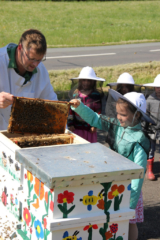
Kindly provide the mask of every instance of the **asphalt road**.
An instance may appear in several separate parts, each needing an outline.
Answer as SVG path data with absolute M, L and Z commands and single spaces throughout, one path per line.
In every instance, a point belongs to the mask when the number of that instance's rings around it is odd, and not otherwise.
M 58 48 L 49 48 L 47 51 L 47 59 L 44 64 L 48 70 L 55 70 L 66 69 L 81 68 L 85 66 L 97 67 L 102 66 L 110 66 L 114 65 L 131 63 L 142 62 L 156 61 L 160 61 L 160 41 L 155 43 L 148 43 L 120 45 L 108 46 L 92 47 Z

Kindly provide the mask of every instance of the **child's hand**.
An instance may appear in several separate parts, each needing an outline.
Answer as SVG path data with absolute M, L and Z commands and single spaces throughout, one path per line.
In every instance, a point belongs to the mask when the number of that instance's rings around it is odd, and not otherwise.
M 97 128 L 93 127 L 91 127 L 90 132 L 92 133 L 97 132 Z
M 71 126 L 67 128 L 71 131 L 74 132 L 75 128 L 74 126 Z
M 70 102 L 72 106 L 76 108 L 80 105 L 80 101 L 77 99 L 72 99 Z

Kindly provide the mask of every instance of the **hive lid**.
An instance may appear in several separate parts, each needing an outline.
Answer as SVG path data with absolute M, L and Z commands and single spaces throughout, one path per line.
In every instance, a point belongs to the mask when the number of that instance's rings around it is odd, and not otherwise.
M 8 132 L 13 133 L 25 133 L 48 134 L 52 134 L 54 133 L 59 134 L 64 133 L 67 121 L 68 114 L 70 105 L 68 102 L 55 101 L 39 99 L 26 98 L 22 97 L 14 97 L 11 113 L 10 120 L 9 118 Z
M 16 150 L 15 157 L 18 162 L 29 171 L 36 177 L 40 179 L 47 186 L 51 189 L 57 187 L 57 188 L 62 187 L 79 186 L 106 182 L 135 179 L 142 178 L 144 171 L 142 167 L 138 165 L 117 153 L 99 143 L 93 143 L 91 144 L 85 144 L 67 145 L 44 147 L 32 148 Z

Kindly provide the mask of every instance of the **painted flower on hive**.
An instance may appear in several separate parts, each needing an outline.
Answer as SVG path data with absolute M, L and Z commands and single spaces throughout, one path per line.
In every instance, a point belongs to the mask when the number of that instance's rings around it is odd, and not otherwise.
M 44 220 L 45 215 L 46 216 L 48 216 L 49 212 L 49 208 L 50 206 L 50 210 L 53 211 L 54 205 L 53 200 L 53 196 L 52 192 L 54 191 L 49 190 L 51 191 L 46 191 L 45 194 L 45 199 L 44 203 L 46 212 L 47 213 L 43 215 L 42 218 L 42 224 Z
M 43 239 L 44 238 L 44 234 L 41 222 L 38 220 L 34 222 L 35 232 L 36 230 L 36 235 L 39 240 L 39 238 Z
M 44 197 L 44 183 L 43 183 L 37 178 L 35 178 L 35 183 L 34 188 L 35 192 L 37 195 L 37 197 L 38 195 L 41 201 Z
M 119 193 L 120 195 L 123 191 L 124 193 L 125 188 L 124 185 L 117 186 L 119 185 L 115 184 L 111 187 L 111 190 L 108 194 L 108 198 L 111 199 L 115 198 L 114 199 L 114 209 L 115 211 L 119 210 L 119 207 L 123 197 L 123 193 L 119 198 Z
M 15 198 L 15 204 L 18 205 L 18 200 L 19 199 Z
M 13 204 L 14 198 L 13 199 L 13 194 L 10 194 L 10 198 L 11 204 Z
M 13 202 L 14 201 L 13 194 L 10 194 L 10 197 L 11 209 L 12 212 L 12 206 L 14 205 Z
M 88 230 L 89 235 L 88 236 L 88 240 L 92 240 L 92 232 L 93 230 L 91 229 L 98 229 L 98 225 L 97 224 L 91 225 L 89 222 L 89 225 L 85 226 L 83 230 L 85 231 Z
M 52 200 L 50 203 L 50 209 L 53 213 L 54 207 L 54 202 Z
M 31 172 L 27 171 L 27 178 L 31 183 L 33 180 L 33 176 Z
M 32 234 L 32 228 L 30 228 L 30 234 Z
M 118 230 L 118 224 L 114 224 L 114 223 L 110 226 L 109 225 L 110 228 L 110 230 L 112 233 L 116 233 Z
M 48 202 L 48 192 L 45 192 L 45 200 L 47 204 Z
M 57 202 L 60 203 L 68 203 L 68 204 L 73 202 L 74 200 L 74 193 L 73 192 L 69 192 L 66 190 L 67 191 L 63 191 L 65 192 L 63 193 L 58 194 L 58 197 Z
M 122 236 L 118 236 L 116 239 L 116 234 L 118 230 L 118 224 L 114 224 L 113 222 L 113 224 L 108 227 L 110 227 L 110 231 L 108 231 L 112 234 L 114 234 L 112 239 L 111 237 L 110 240 L 123 240 L 123 237 Z
M 29 225 L 29 224 L 31 221 L 31 216 L 29 210 L 26 208 L 24 208 L 23 217 L 28 227 Z
M 44 225 L 44 229 L 48 228 L 47 227 L 47 219 L 45 218 L 43 219 Z
M 100 209 L 104 210 L 104 204 L 105 206 L 104 201 L 103 199 L 102 199 L 98 201 L 97 207 Z
M 113 234 L 109 231 L 108 230 L 105 234 L 106 240 L 107 240 L 111 238 L 112 238 Z
M 69 209 L 67 209 L 67 203 L 69 204 L 73 203 L 74 199 L 74 193 L 72 192 L 68 192 L 67 190 L 62 193 L 58 194 L 58 197 L 57 202 L 60 203 L 62 203 L 57 205 L 59 206 L 58 207 L 63 214 L 63 218 L 67 218 L 69 213 L 75 208 L 75 205 L 74 205 Z M 62 205 L 60 204 L 64 204 Z
M 131 189 L 131 183 L 130 183 L 127 188 L 129 192 Z
M 47 219 L 45 218 L 43 219 L 44 229 L 44 240 L 47 240 L 47 236 L 51 233 L 50 232 L 47 228 Z
M 33 191 L 33 187 L 32 180 L 33 182 L 33 177 L 32 172 L 31 174 L 28 170 L 27 173 L 27 177 L 28 191 L 28 198 L 30 198 L 31 194 L 32 189 Z

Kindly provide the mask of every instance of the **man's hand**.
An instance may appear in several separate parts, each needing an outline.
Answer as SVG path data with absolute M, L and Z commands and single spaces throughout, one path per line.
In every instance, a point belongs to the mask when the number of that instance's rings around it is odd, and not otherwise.
M 13 103 L 13 98 L 14 96 L 12 94 L 4 92 L 1 92 L 0 95 L 0 108 L 6 108 Z
M 97 132 L 97 128 L 93 127 L 91 127 L 90 132 L 92 133 Z
M 71 131 L 74 132 L 75 128 L 74 126 L 71 126 L 67 128 Z
M 80 101 L 77 99 L 73 99 L 69 102 L 73 105 L 72 106 L 76 108 L 80 105 Z

